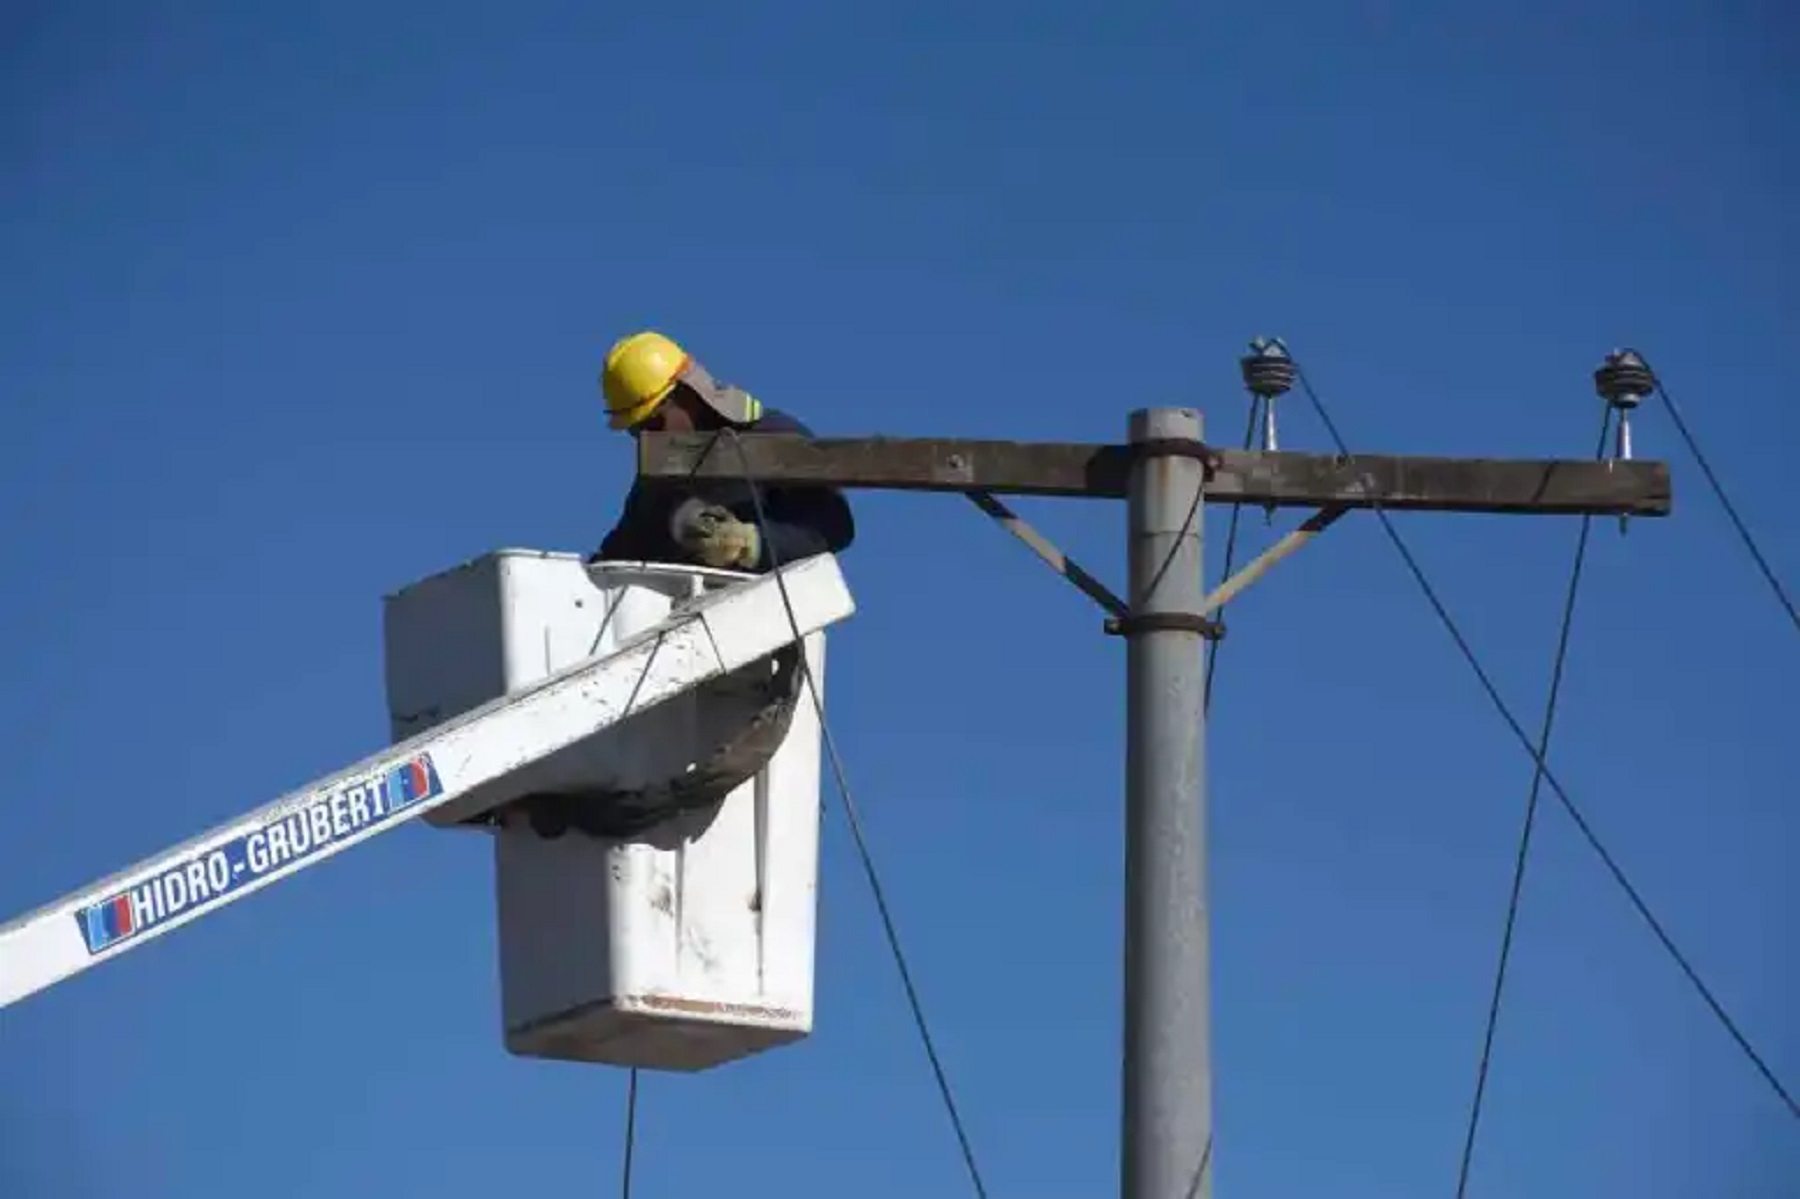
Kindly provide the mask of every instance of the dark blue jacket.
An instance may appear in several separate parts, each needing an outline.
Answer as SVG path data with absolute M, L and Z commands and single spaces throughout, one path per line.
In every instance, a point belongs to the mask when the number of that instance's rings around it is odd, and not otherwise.
M 749 485 L 741 478 L 635 481 L 627 494 L 619 520 L 589 559 L 690 563 L 693 557 L 673 541 L 668 521 L 675 507 L 695 495 L 729 509 L 739 520 L 756 525 L 757 513 Z M 752 569 L 758 572 L 826 552 L 839 553 L 853 542 L 855 530 L 851 509 L 839 489 L 817 486 L 789 487 L 763 486 L 758 488 L 766 521 L 761 557 Z M 762 417 L 749 432 L 812 435 L 807 427 L 790 415 L 765 406 Z M 731 467 L 741 460 L 729 434 L 722 434 L 708 456 Z

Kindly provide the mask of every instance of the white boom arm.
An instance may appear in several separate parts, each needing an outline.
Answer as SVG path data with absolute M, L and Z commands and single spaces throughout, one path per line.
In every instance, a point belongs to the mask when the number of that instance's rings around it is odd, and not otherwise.
M 803 637 L 850 616 L 855 607 L 835 558 L 825 554 L 705 596 L 615 650 L 564 669 L 524 690 L 503 696 L 282 797 L 242 817 L 0 927 L 0 1006 L 7 1006 L 459 797 L 475 787 L 493 782 L 644 710 L 780 650 L 795 640 L 787 603 Z

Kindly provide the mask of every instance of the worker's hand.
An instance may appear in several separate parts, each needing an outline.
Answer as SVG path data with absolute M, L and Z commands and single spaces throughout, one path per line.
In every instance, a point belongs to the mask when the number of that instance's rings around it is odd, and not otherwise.
M 689 499 L 676 509 L 671 520 L 671 534 L 676 543 L 705 565 L 723 569 L 751 569 L 760 558 L 761 540 L 756 526 L 739 520 L 727 509 L 698 499 Z

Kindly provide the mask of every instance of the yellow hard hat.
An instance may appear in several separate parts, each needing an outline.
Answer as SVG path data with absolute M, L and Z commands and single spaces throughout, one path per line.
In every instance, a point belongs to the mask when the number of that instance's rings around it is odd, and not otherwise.
M 641 331 L 622 338 L 613 345 L 605 359 L 601 380 L 611 429 L 630 428 L 652 415 L 666 399 L 690 364 L 690 356 L 673 339 L 653 331 Z

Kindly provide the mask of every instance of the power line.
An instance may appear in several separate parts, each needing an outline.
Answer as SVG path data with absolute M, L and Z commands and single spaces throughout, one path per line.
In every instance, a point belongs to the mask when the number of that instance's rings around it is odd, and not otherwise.
M 987 1199 L 987 1193 L 967 1132 L 925 1017 L 923 1006 L 906 960 L 895 923 L 861 825 L 860 818 L 811 667 L 802 649 L 798 658 L 805 685 L 818 716 L 822 739 L 860 861 L 869 883 L 908 1000 L 909 1006 L 957 1139 L 961 1154 L 978 1199 Z M 743 477 L 752 500 L 760 533 L 767 542 L 770 530 L 759 489 L 736 431 L 728 426 L 717 433 L 696 460 L 690 478 L 704 464 L 721 434 L 729 434 L 744 468 Z M 630 1199 L 631 1194 L 639 1079 L 637 1068 L 632 1067 L 628 1078 L 622 1174 L 622 1199 Z M 772 567 L 788 621 L 797 646 L 805 641 L 777 559 L 771 547 Z
M 1213 1138 L 1209 1135 L 1204 1144 L 1200 1161 L 1186 1194 L 1185 1199 L 1193 1199 L 1201 1193 L 1201 1187 L 1206 1175 L 1211 1160 L 1213 1145 Z
M 1483 1103 L 1526 868 L 1544 776 L 1541 765 L 1534 767 L 1517 848 L 1492 991 L 1486 1021 L 1475 1086 L 1460 1162 L 1457 1189 L 1458 1199 L 1465 1196 Z M 1540 763 L 1548 755 L 1572 629 L 1575 610 L 1593 519 L 1586 514 L 1581 518 L 1574 557 L 1566 592 L 1536 756 Z M 1612 421 L 1613 407 L 1605 406 L 1595 458 L 1603 458 Z
M 1780 1081 L 1672 939 L 1567 792 L 1507 704 L 1386 511 L 1379 503 L 1371 505 L 1388 537 L 1500 716 L 1542 772 L 1543 778 L 1636 911 L 1732 1039 L 1796 1119 L 1800 1119 L 1800 1103 Z M 1304 371 L 1297 367 L 1298 382 L 1340 452 L 1347 459 L 1355 458 Z
M 1221 580 L 1230 579 L 1234 563 L 1243 504 L 1234 502 L 1231 506 L 1226 543 L 1221 570 Z M 1202 711 L 1209 714 L 1221 640 L 1214 639 L 1207 643 L 1202 696 Z M 1201 1156 L 1186 1193 L 1187 1199 L 1191 1199 L 1200 1194 L 1211 1161 L 1214 1139 L 1210 1132 L 1203 1145 Z M 1264 416 L 1264 405 L 1268 402 L 1266 397 L 1252 392 L 1252 401 L 1242 447 L 1248 451 L 1254 443 L 1259 426 Z M 1214 619 L 1222 621 L 1225 608 L 1223 604 L 1214 614 Z M 1203 494 L 1197 502 L 1203 502 Z
M 1243 504 L 1234 502 L 1231 506 L 1227 535 L 1220 576 L 1222 580 L 1230 578 L 1235 559 Z M 1202 700 L 1203 711 L 1209 713 L 1216 674 L 1219 650 L 1224 642 L 1216 639 L 1208 642 L 1205 661 Z M 1264 405 L 1268 402 L 1266 397 L 1252 392 L 1252 400 L 1242 446 L 1247 452 L 1254 443 L 1260 425 L 1264 417 Z M 1200 1159 L 1187 1191 L 1188 1199 L 1199 1194 L 1210 1164 L 1213 1147 L 1213 1138 L 1210 1134 L 1205 1141 Z M 1225 609 L 1223 605 L 1214 613 L 1214 619 L 1222 621 Z
M 1242 508 L 1242 503 L 1232 503 L 1231 508 L 1221 574 L 1221 580 L 1230 578 L 1236 552 Z M 1218 654 L 1224 642 L 1214 639 L 1208 644 L 1203 685 L 1203 709 L 1209 712 L 1213 690 Z M 1265 397 L 1252 392 L 1252 401 L 1243 443 L 1244 450 L 1248 451 L 1254 443 L 1257 431 L 1262 420 Z M 1225 609 L 1222 605 L 1213 615 L 1214 619 L 1222 622 Z
M 621 1193 L 623 1199 L 630 1199 L 632 1191 L 632 1174 L 639 1079 L 637 1067 L 632 1067 L 629 1071 L 627 1089 Z
M 1690 452 L 1693 456 L 1754 562 L 1774 593 L 1777 600 L 1785 610 L 1796 630 L 1800 632 L 1800 610 L 1785 589 L 1727 493 L 1660 377 L 1651 371 L 1655 391 Z
M 846 820 L 881 919 L 888 944 L 897 967 L 913 1019 L 954 1132 L 970 1180 L 978 1199 L 987 1199 L 987 1191 L 955 1097 L 929 1029 L 922 1002 L 907 963 L 900 937 L 868 845 L 842 760 L 826 716 L 822 698 L 802 644 L 804 638 L 771 543 L 771 565 L 796 644 L 801 645 L 800 668 L 818 719 L 822 738 Z M 761 496 L 747 454 L 735 429 L 727 426 L 719 431 L 730 437 L 739 457 L 743 478 L 752 499 L 757 523 L 767 544 L 769 528 Z

